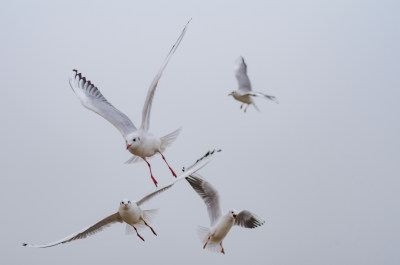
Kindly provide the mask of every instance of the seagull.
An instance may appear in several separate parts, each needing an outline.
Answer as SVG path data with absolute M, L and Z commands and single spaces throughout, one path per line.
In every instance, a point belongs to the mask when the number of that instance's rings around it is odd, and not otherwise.
M 210 218 L 211 228 L 199 226 L 198 233 L 200 239 L 203 245 L 203 249 L 208 248 L 206 249 L 217 251 L 225 254 L 225 251 L 222 245 L 223 240 L 231 229 L 233 225 L 241 226 L 247 228 L 254 228 L 262 225 L 266 222 L 249 211 L 243 210 L 238 213 L 234 210 L 230 210 L 223 215 L 221 210 L 218 191 L 207 181 L 198 174 L 194 173 L 187 177 L 186 179 L 193 188 L 204 201 L 207 207 L 209 218 Z
M 190 19 L 182 31 L 179 37 L 168 54 L 161 67 L 150 85 L 146 99 L 143 107 L 141 128 L 137 129 L 130 119 L 111 104 L 107 100 L 93 83 L 85 78 L 81 73 L 74 69 L 69 80 L 70 85 L 84 107 L 98 114 L 110 122 L 118 129 L 125 139 L 126 147 L 134 156 L 125 163 L 134 163 L 144 159 L 150 169 L 151 178 L 157 188 L 157 181 L 153 176 L 150 164 L 146 159 L 158 153 L 160 154 L 175 178 L 177 177 L 175 173 L 166 160 L 163 153 L 168 146 L 175 140 L 180 131 L 180 128 L 160 138 L 149 133 L 151 107 L 155 91 L 162 74 L 172 56 L 175 52 L 185 34 Z
M 236 61 L 234 66 L 235 74 L 239 86 L 238 90 L 233 91 L 228 95 L 234 97 L 238 101 L 244 103 L 240 107 L 241 110 L 244 104 L 248 104 L 244 110 L 245 113 L 249 105 L 253 105 L 258 112 L 259 110 L 254 101 L 251 97 L 263 97 L 278 103 L 274 96 L 267 95 L 263 93 L 252 90 L 251 85 L 249 78 L 247 74 L 247 66 L 242 55 Z
M 158 194 L 172 187 L 177 182 L 199 170 L 209 163 L 214 154 L 222 150 L 214 150 L 208 152 L 191 166 L 174 181 L 170 184 L 163 187 L 145 196 L 136 202 L 125 199 L 121 201 L 117 212 L 105 218 L 93 225 L 83 229 L 81 231 L 72 234 L 60 240 L 47 244 L 40 245 L 24 243 L 22 245 L 27 247 L 46 248 L 70 242 L 78 239 L 82 239 L 92 235 L 101 231 L 105 228 L 114 223 L 126 223 L 126 234 L 130 234 L 134 230 L 139 238 L 145 242 L 144 238 L 138 233 L 138 228 L 142 228 L 147 227 L 151 230 L 153 234 L 157 236 L 157 234 L 149 224 L 157 212 L 157 209 L 146 210 L 142 210 L 140 206 Z

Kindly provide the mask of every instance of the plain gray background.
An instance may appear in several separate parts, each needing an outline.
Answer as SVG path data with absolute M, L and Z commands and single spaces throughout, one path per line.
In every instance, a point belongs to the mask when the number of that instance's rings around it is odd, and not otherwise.
M 400 264 L 399 160 L 400 6 L 398 1 L 347 1 L 2 1 L 0 9 L 1 44 L 0 55 L 1 150 L 0 201 L 1 216 L 0 263 L 7 264 L 255 264 Z M 104 119 L 82 107 L 67 83 L 72 68 L 77 68 L 100 89 L 107 99 L 140 126 L 141 112 L 148 87 L 166 55 L 187 21 L 193 17 L 186 35 L 160 81 L 153 104 L 150 131 L 157 136 L 162 136 L 180 127 L 184 128 L 177 140 L 164 154 L 177 172 L 212 148 L 222 148 L 223 152 L 200 173 L 219 190 L 224 209 L 251 210 L 266 220 L 266 225 L 253 230 L 234 227 L 224 241 L 226 256 L 203 250 L 196 234 L 197 225 L 209 226 L 206 209 L 200 197 L 184 181 L 142 207 L 162 209 L 153 224 L 157 237 L 148 230 L 141 231 L 146 243 L 135 236 L 124 236 L 124 225 L 117 224 L 90 238 L 47 249 L 22 248 L 21 242 L 48 243 L 73 233 L 117 211 L 121 199 L 126 197 L 135 200 L 155 189 L 145 163 L 123 165 L 130 156 L 118 131 Z M 239 108 L 240 104 L 226 95 L 237 86 L 233 73 L 233 63 L 240 54 L 246 59 L 253 89 L 278 97 L 279 104 L 258 99 L 259 114 L 251 106 L 245 115 Z M 174 179 L 160 156 L 151 159 L 155 177 L 162 185 Z

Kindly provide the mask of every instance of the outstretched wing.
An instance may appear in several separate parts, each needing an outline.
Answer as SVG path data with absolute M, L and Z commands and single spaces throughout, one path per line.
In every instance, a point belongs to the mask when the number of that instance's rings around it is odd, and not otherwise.
M 47 244 L 39 245 L 23 243 L 23 246 L 40 248 L 44 248 L 51 247 L 57 245 L 66 243 L 74 240 L 81 239 L 85 238 L 103 230 L 103 229 L 107 227 L 113 223 L 119 222 L 122 223 L 123 221 L 121 217 L 118 212 L 105 218 L 92 226 L 86 228 L 78 232 L 68 236 L 60 240 Z
M 191 20 L 189 20 L 182 31 L 182 32 L 177 40 L 171 49 L 163 63 L 160 69 L 154 78 L 149 88 L 147 96 L 143 107 L 142 116 L 142 120 L 141 129 L 148 131 L 149 129 L 150 114 L 151 110 L 152 102 L 157 85 L 161 77 L 164 70 L 173 54 L 174 54 L 185 34 L 188 25 Z
M 247 228 L 254 228 L 262 225 L 266 222 L 265 221 L 259 218 L 259 217 L 252 213 L 246 210 L 242 210 L 237 216 L 237 220 L 235 223 L 235 225 L 241 226 Z
M 135 203 L 139 206 L 145 202 L 149 200 L 158 194 L 170 188 L 177 182 L 193 174 L 202 168 L 206 165 L 211 161 L 211 159 L 215 153 L 220 151 L 222 150 L 216 150 L 218 151 L 213 150 L 215 151 L 210 151 L 205 155 L 201 158 L 197 160 L 197 161 L 181 174 L 170 184 L 158 189 L 155 191 L 147 195 L 137 202 Z
M 210 220 L 211 226 L 213 226 L 218 219 L 219 219 L 221 215 L 221 211 L 219 199 L 219 195 L 216 189 L 208 182 L 204 179 L 203 179 L 199 174 L 195 173 L 186 179 L 192 187 L 199 195 L 205 203 L 207 208 Z
M 238 82 L 239 88 L 237 89 L 244 91 L 244 92 L 249 91 L 251 91 L 251 84 L 249 78 L 247 74 L 247 66 L 242 56 L 241 56 L 236 60 L 234 69 L 235 71 L 235 76 Z
M 74 69 L 72 75 L 69 80 L 70 85 L 72 89 L 78 97 L 83 106 L 93 111 L 101 116 L 113 124 L 121 133 L 125 137 L 132 132 L 137 130 L 134 125 L 128 117 L 117 109 L 111 104 L 107 100 L 101 93 L 97 87 L 95 86 L 80 73 Z
M 266 98 L 272 101 L 273 101 L 278 104 L 279 103 L 276 98 L 275 96 L 267 95 L 263 93 L 255 91 L 250 91 L 246 93 L 244 93 L 244 95 L 248 94 L 247 95 L 256 97 L 258 96 Z

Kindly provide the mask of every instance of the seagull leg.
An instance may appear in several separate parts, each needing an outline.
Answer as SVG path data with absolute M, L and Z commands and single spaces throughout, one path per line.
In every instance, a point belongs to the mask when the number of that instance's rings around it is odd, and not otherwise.
M 158 184 L 154 177 L 153 177 L 150 163 L 144 158 L 143 157 L 144 160 L 147 164 L 150 170 L 151 178 L 153 181 L 156 187 L 157 187 L 157 183 Z
M 244 110 L 245 114 L 247 110 L 247 108 L 248 108 L 250 104 L 247 104 L 246 108 Z
M 242 109 L 244 104 L 245 103 L 241 104 L 240 109 Z
M 205 249 L 207 245 L 209 240 L 210 240 L 210 236 L 209 236 L 204 246 L 203 245 L 203 249 Z
M 224 249 L 222 245 L 222 240 L 220 243 L 221 249 L 221 253 L 225 254 L 225 253 Z
M 163 159 L 166 163 L 174 177 L 177 178 L 177 176 L 173 170 L 169 165 L 164 156 L 161 152 L 159 152 L 161 155 Z
M 150 228 L 153 233 L 153 234 L 157 236 L 157 235 L 153 228 L 146 223 L 147 222 L 143 220 L 143 221 L 146 226 Z
M 135 226 L 132 225 L 132 226 L 135 230 L 137 234 L 137 236 L 143 240 L 144 241 L 145 241 L 143 237 L 139 234 Z

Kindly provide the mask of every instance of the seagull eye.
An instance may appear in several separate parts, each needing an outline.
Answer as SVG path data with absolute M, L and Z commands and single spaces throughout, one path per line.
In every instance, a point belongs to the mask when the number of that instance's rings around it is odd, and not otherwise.
M 133 140 L 135 143 L 136 139 L 136 138 L 134 138 Z
M 130 202 L 132 201 L 128 201 L 128 204 L 132 203 Z

